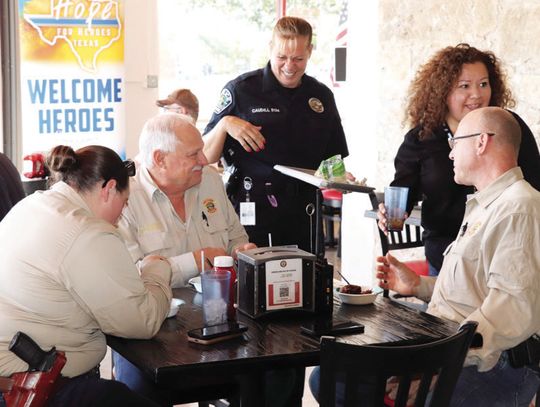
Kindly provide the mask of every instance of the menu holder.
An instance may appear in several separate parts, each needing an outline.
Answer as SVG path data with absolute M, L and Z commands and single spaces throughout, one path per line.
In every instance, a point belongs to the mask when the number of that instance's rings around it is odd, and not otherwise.
M 316 170 L 280 165 L 275 165 L 274 168 L 277 171 L 315 186 L 319 188 L 336 189 L 343 191 L 354 192 L 369 193 L 375 190 L 375 188 L 361 185 L 344 182 L 337 182 L 324 179 L 315 175 Z

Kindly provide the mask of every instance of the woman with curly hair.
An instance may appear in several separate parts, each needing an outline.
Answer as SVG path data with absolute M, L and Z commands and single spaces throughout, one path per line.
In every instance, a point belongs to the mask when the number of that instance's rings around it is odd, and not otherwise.
M 515 104 L 499 61 L 492 52 L 479 50 L 467 44 L 460 44 L 454 47 L 447 47 L 439 51 L 424 65 L 420 68 L 410 86 L 406 111 L 406 121 L 413 128 L 406 134 L 395 159 L 395 175 L 391 185 L 409 187 L 408 210 L 409 214 L 415 202 L 422 200 L 422 221 L 425 252 L 429 265 L 430 275 L 437 275 L 442 263 L 444 250 L 455 238 L 464 215 L 466 196 L 474 192 L 471 187 L 456 184 L 454 180 L 453 164 L 449 157 L 450 149 L 448 138 L 453 136 L 461 119 L 469 112 L 481 107 L 494 106 L 511 109 Z M 518 115 L 512 112 L 521 126 L 522 138 L 518 161 L 527 182 L 540 191 L 540 157 L 537 144 L 530 129 Z M 385 206 L 381 204 L 379 212 L 379 228 L 386 230 Z

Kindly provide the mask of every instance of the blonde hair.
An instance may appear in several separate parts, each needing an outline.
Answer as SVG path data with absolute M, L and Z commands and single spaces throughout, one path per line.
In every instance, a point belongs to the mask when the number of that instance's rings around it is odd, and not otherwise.
M 272 41 L 277 37 L 288 40 L 293 40 L 300 36 L 308 38 L 308 46 L 312 45 L 312 28 L 310 24 L 305 20 L 301 18 L 297 17 L 286 16 L 279 19 L 276 24 L 273 30 Z

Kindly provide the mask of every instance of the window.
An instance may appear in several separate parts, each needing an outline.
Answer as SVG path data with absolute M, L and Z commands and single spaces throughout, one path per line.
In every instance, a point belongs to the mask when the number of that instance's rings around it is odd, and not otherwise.
M 158 9 L 160 70 L 159 97 L 164 97 L 174 90 L 180 88 L 190 88 L 199 99 L 200 111 L 198 127 L 203 130 L 217 102 L 220 91 L 226 82 L 243 73 L 263 67 L 269 59 L 269 43 L 277 13 L 275 0 L 246 0 L 240 1 L 198 0 L 177 0 L 157 3 Z M 331 87 L 333 86 L 334 47 L 335 48 L 341 9 L 346 0 L 336 1 L 296 1 L 287 1 L 287 15 L 297 15 L 307 19 L 313 25 L 315 48 L 306 72 Z

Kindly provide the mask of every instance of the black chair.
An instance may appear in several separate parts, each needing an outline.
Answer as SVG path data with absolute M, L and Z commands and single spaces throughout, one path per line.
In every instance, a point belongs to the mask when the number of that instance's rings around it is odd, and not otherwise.
M 389 231 L 387 236 L 378 228 L 378 220 L 375 218 L 376 226 L 381 244 L 382 254 L 384 256 L 391 250 L 399 250 L 419 247 L 423 247 L 424 243 L 422 237 L 422 230 L 421 226 L 413 225 L 405 223 L 402 231 Z M 415 260 L 403 262 L 419 275 L 429 275 L 429 269 L 427 260 Z M 369 196 L 374 212 L 378 211 L 379 202 L 384 202 L 384 193 L 371 191 Z M 399 294 L 394 294 L 392 297 L 396 300 L 404 297 Z M 388 292 L 386 289 L 383 296 L 388 297 Z
M 381 243 L 382 252 L 384 256 L 391 250 L 398 250 L 418 247 L 422 247 L 424 244 L 422 237 L 422 227 L 415 225 L 406 224 L 404 226 L 403 231 L 391 231 L 386 235 L 377 227 Z M 379 202 L 384 202 L 384 193 L 377 193 L 373 191 L 369 193 L 370 200 L 374 211 L 378 211 Z M 374 221 L 378 222 L 377 219 Z
M 0 222 L 3 218 L 16 203 L 25 197 L 20 175 L 17 169 L 6 155 L 0 152 Z
M 411 383 L 416 377 L 421 379 L 414 405 L 424 407 L 433 377 L 435 381 L 432 396 L 429 406 L 443 407 L 449 404 L 467 353 L 477 327 L 476 321 L 465 324 L 456 334 L 441 340 L 417 344 L 403 343 L 362 346 L 336 342 L 334 337 L 321 337 L 320 387 L 320 406 L 325 407 L 336 406 L 336 384 L 338 380 L 344 384 L 343 390 L 344 406 L 384 406 L 385 391 L 388 378 L 395 377 L 400 381 L 395 402 L 396 407 L 405 407 Z M 361 383 L 365 392 L 358 392 Z
M 334 189 L 321 189 L 323 200 L 321 207 L 325 233 L 325 245 L 331 248 L 335 247 L 337 244 L 337 256 L 341 258 L 341 219 L 342 197 L 342 192 Z M 340 222 L 338 236 L 336 239 L 334 232 L 334 226 L 335 222 Z

